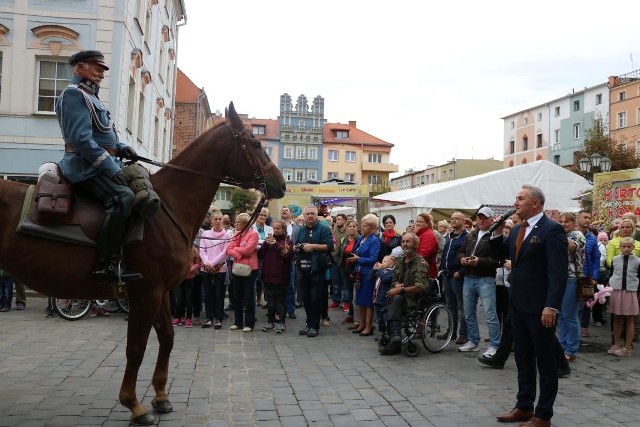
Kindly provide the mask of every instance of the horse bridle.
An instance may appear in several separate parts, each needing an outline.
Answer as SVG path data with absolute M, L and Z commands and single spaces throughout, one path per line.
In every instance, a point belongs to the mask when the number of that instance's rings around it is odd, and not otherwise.
M 240 141 L 241 148 L 248 163 L 255 171 L 252 180 L 248 181 L 239 181 L 227 175 L 223 176 L 168 163 L 157 162 L 153 160 L 136 155 L 131 161 L 140 161 L 162 167 L 166 166 L 175 169 L 188 173 L 207 177 L 222 182 L 245 189 L 256 188 L 261 194 L 261 198 L 251 216 L 249 221 L 242 230 L 240 234 L 244 233 L 247 229 L 251 227 L 259 215 L 266 201 L 267 188 L 265 172 L 276 166 L 271 160 L 266 164 L 264 168 L 259 164 L 256 157 L 249 149 L 246 142 Z M 229 124 L 225 122 L 234 140 L 238 140 L 250 130 L 246 127 L 241 131 L 235 132 L 231 129 Z M 179 225 L 169 209 L 162 203 L 169 216 L 185 237 L 189 238 Z

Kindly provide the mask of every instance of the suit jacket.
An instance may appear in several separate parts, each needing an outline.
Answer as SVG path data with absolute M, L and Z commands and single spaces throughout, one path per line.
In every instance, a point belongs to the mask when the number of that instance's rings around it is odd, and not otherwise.
M 545 307 L 560 309 L 565 291 L 568 274 L 568 244 L 566 234 L 562 226 L 543 215 L 523 242 L 517 258 L 515 256 L 515 243 L 521 227 L 520 224 L 513 228 L 507 241 L 500 236 L 490 241 L 492 257 L 496 259 L 512 259 L 512 268 L 510 277 L 511 291 L 511 305 L 514 309 L 524 313 L 541 314 Z

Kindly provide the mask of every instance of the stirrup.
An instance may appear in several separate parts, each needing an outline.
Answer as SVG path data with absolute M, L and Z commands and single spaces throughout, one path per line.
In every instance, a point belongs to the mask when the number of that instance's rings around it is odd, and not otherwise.
M 122 270 L 120 261 L 115 262 L 111 262 L 101 265 L 94 271 L 94 275 L 97 281 L 99 282 L 111 284 L 127 283 L 136 280 L 141 279 L 143 276 L 139 273 Z

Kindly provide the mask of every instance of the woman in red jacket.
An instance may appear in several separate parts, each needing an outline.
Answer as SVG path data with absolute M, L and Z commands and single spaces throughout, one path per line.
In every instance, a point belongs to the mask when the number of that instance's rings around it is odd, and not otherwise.
M 435 278 L 438 272 L 437 269 L 436 261 L 438 250 L 438 242 L 433 230 L 433 226 L 431 216 L 425 212 L 417 215 L 414 226 L 415 226 L 415 231 L 419 239 L 419 246 L 417 252 L 428 262 L 428 272 L 429 278 Z

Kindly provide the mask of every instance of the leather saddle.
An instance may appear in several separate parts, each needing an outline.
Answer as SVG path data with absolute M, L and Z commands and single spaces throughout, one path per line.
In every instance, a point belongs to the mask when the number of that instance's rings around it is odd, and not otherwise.
M 84 234 L 92 240 L 96 240 L 105 212 L 104 206 L 97 200 L 91 196 L 82 192 L 79 188 L 73 186 L 62 177 L 62 183 L 54 184 L 43 182 L 38 183 L 33 194 L 28 216 L 30 221 L 41 226 L 50 226 L 73 225 L 79 226 Z

